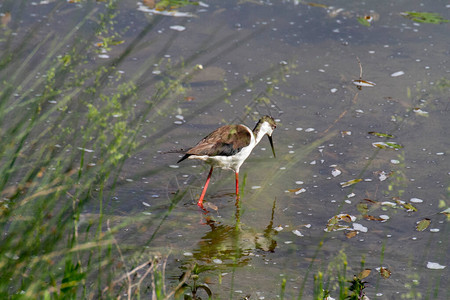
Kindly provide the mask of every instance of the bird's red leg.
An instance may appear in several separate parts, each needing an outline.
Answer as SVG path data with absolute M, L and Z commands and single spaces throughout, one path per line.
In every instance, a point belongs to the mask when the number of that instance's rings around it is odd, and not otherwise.
M 236 182 L 236 193 L 238 199 L 239 197 L 239 173 L 237 172 L 235 172 Z
M 213 166 L 211 166 L 211 168 L 205 184 L 203 189 L 199 200 L 198 201 L 197 205 L 203 209 L 203 201 L 207 188 L 209 184 L 210 179 L 213 171 Z

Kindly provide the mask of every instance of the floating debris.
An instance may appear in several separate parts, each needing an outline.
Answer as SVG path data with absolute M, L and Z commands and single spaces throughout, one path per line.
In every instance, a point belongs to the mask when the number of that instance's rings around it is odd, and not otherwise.
M 359 273 L 357 277 L 360 279 L 363 279 L 369 276 L 371 272 L 371 269 L 365 269 Z
M 353 229 L 357 231 L 363 232 L 367 232 L 368 230 L 369 229 L 361 224 L 357 223 L 353 223 Z
M 448 217 L 450 217 L 450 208 L 448 208 L 444 210 L 439 213 L 444 214 Z
M 339 214 L 334 216 L 328 220 L 327 226 L 324 230 L 324 231 L 329 232 L 341 230 L 350 229 L 350 226 L 346 225 L 342 225 L 338 222 L 343 221 L 349 223 L 356 221 L 356 217 L 352 215 L 346 214 Z
M 432 262 L 427 262 L 427 266 L 425 266 L 429 269 L 436 269 L 436 270 L 440 269 L 444 269 L 446 266 L 438 264 L 440 263 Z
M 186 27 L 179 25 L 173 25 L 169 27 L 170 29 L 181 32 L 187 29 L 186 28 Z
M 413 204 L 407 203 L 405 202 L 400 200 L 396 200 L 397 204 L 398 204 L 404 208 L 405 208 L 407 212 L 417 211 L 417 208 L 412 205 Z
M 384 220 L 380 222 L 385 222 L 391 218 L 387 215 L 381 215 L 379 217 L 382 219 Z
M 431 223 L 431 220 L 427 218 L 425 218 L 421 220 L 416 223 L 416 230 L 419 231 L 423 231 L 428 228 Z
M 294 230 L 291 232 L 297 236 L 302 237 L 305 236 L 298 230 Z
M 337 177 L 337 176 L 341 175 L 342 171 L 341 171 L 338 169 L 334 168 L 331 172 L 331 173 L 333 177 Z
M 350 131 L 341 131 L 341 135 L 342 137 L 349 136 L 353 133 Z
M 138 9 L 136 10 L 152 14 L 156 14 L 160 15 L 176 17 L 194 17 L 195 15 L 191 13 L 187 12 L 183 12 L 172 10 L 162 10 L 154 8 L 151 8 L 140 2 L 138 2 Z
M 420 108 L 414 108 L 413 111 L 415 113 L 422 116 L 428 116 L 429 113 L 425 111 L 424 111 Z
M 371 144 L 373 145 L 371 146 L 376 147 L 382 149 L 392 149 L 397 150 L 403 148 L 403 146 L 395 142 L 376 142 Z
M 403 71 L 398 71 L 393 73 L 389 76 L 393 77 L 396 77 L 404 75 L 406 73 Z
M 350 180 L 346 182 L 342 182 L 340 183 L 341 187 L 344 187 L 342 188 L 350 186 L 362 181 L 362 179 L 352 179 L 354 180 Z
M 436 13 L 424 12 L 402 12 L 401 15 L 415 22 L 425 23 L 429 23 L 438 24 L 443 23 L 450 22 L 450 20 L 448 20 Z
M 304 188 L 299 188 L 295 189 L 290 189 L 287 191 L 294 193 L 295 195 L 299 195 L 298 194 L 306 192 L 306 189 Z
M 348 239 L 352 238 L 359 234 L 359 231 L 353 230 L 351 230 L 345 234 Z
M 390 277 L 391 275 L 391 271 L 389 269 L 382 267 L 378 268 L 377 267 L 377 271 L 379 271 L 380 275 L 384 278 L 386 279 Z
M 377 176 L 379 177 L 377 178 L 381 181 L 383 181 L 390 177 L 393 173 L 393 172 L 386 173 L 385 171 L 377 171 L 373 173 Z
M 274 228 L 273 229 L 278 232 L 282 231 L 284 228 L 280 225 Z
M 376 217 L 371 215 L 363 215 L 363 218 L 367 220 L 374 221 L 378 221 L 383 222 L 387 220 L 385 219 L 380 217 Z
M 378 137 L 385 138 L 394 138 L 394 136 L 390 134 L 375 132 L 372 131 L 367 133 Z
M 411 197 L 410 202 L 415 203 L 420 203 L 424 202 L 424 200 L 417 198 L 412 198 Z
M 357 80 L 353 80 L 352 83 L 358 87 L 360 88 L 363 87 L 373 87 L 377 85 L 373 82 L 360 79 Z

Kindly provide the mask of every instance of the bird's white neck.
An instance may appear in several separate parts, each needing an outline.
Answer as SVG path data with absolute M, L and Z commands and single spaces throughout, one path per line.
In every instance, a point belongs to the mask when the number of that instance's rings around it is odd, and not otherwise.
M 269 123 L 265 122 L 263 122 L 253 130 L 253 133 L 255 137 L 255 145 L 259 143 L 264 136 L 264 135 L 268 134 L 271 135 L 273 131 L 273 129 Z

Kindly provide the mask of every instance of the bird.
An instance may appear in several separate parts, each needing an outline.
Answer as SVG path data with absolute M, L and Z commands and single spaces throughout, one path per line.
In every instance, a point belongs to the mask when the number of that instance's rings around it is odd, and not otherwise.
M 261 140 L 266 135 L 268 136 L 274 157 L 276 157 L 273 145 L 272 134 L 277 125 L 275 121 L 271 116 L 265 115 L 258 122 L 253 130 L 244 125 L 227 125 L 219 127 L 201 140 L 193 147 L 184 152 L 184 156 L 176 163 L 180 163 L 186 159 L 197 159 L 203 161 L 211 166 L 208 176 L 197 204 L 200 208 L 204 209 L 203 202 L 210 179 L 214 168 L 219 167 L 223 169 L 229 169 L 235 171 L 236 187 L 236 195 L 239 200 L 239 171 L 241 166 L 248 157 L 253 149 Z

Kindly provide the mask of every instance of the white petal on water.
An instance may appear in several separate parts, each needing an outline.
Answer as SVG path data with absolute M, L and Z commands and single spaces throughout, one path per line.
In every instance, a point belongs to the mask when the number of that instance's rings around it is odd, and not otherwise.
M 109 55 L 105 54 L 99 54 L 98 57 L 101 58 L 106 59 L 110 57 Z
M 186 27 L 179 25 L 173 25 L 169 27 L 169 28 L 173 30 L 182 32 L 182 31 L 186 30 Z
M 391 218 L 387 215 L 380 215 L 379 217 L 384 220 L 381 222 L 384 222 L 388 220 L 389 219 Z
M 368 230 L 368 228 L 358 223 L 353 223 L 353 229 L 357 230 L 361 232 L 367 232 Z
M 302 188 L 298 190 L 295 192 L 295 195 L 299 195 L 298 194 L 306 192 L 306 189 L 304 188 Z
M 390 162 L 393 164 L 399 164 L 400 162 L 400 161 L 395 159 L 391 159 Z
M 381 173 L 380 171 L 379 177 L 378 177 L 380 181 L 383 181 L 387 179 L 388 177 L 386 173 L 384 172 L 386 171 L 382 171 Z
M 339 90 L 337 88 L 333 88 L 331 89 L 330 90 L 331 93 L 335 93 Z
M 142 214 L 147 215 L 152 215 L 152 213 L 150 212 L 142 212 Z
M 422 199 L 416 198 L 412 198 L 411 197 L 410 202 L 415 203 L 421 203 L 424 201 Z
M 179 166 L 177 165 L 169 165 L 170 168 L 179 168 Z
M 298 230 L 294 230 L 291 232 L 297 236 L 302 237 L 305 236 Z
M 260 186 L 252 186 L 251 189 L 259 189 L 262 187 Z
M 273 229 L 278 232 L 279 232 L 283 230 L 283 227 L 282 226 L 278 226 Z
M 313 128 L 308 128 L 304 130 L 306 131 L 304 132 L 312 132 L 316 130 Z
M 295 131 L 302 131 L 304 129 L 300 127 L 299 127 L 295 129 L 297 130 Z
M 406 73 L 403 71 L 398 71 L 393 73 L 389 76 L 393 77 L 396 77 L 404 75 Z
M 338 169 L 333 169 L 331 172 L 332 176 L 335 177 L 339 176 L 342 172 Z
M 217 259 L 213 259 L 213 262 L 216 264 L 222 264 L 223 263 L 222 260 L 215 258 Z
M 430 269 L 443 269 L 447 266 L 442 265 L 438 264 L 440 263 L 432 262 L 427 262 L 427 268 Z
M 438 232 L 441 230 L 437 228 L 432 228 L 431 227 L 430 232 Z
M 183 255 L 186 256 L 193 256 L 193 253 L 189 252 L 184 252 Z
M 356 196 L 356 194 L 354 193 L 352 193 L 346 196 L 349 198 L 351 198 Z
M 143 201 L 142 204 L 145 206 L 150 207 L 151 205 L 146 202 Z
M 295 183 L 300 185 L 305 183 L 302 181 L 296 181 Z

